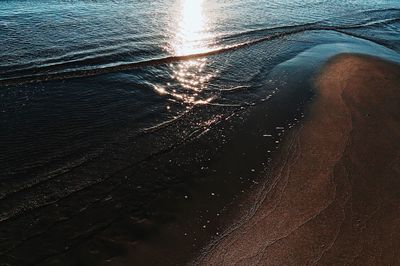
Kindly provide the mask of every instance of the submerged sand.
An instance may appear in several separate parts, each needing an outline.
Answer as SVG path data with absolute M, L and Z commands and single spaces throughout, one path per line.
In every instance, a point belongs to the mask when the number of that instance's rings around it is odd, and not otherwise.
M 269 178 L 271 182 L 267 184 L 258 198 L 256 207 L 233 229 L 225 234 L 197 263 L 209 265 L 344 265 L 400 265 L 400 66 L 371 57 L 345 54 L 334 58 L 325 66 L 316 81 L 317 97 L 310 107 L 308 117 L 301 126 L 289 134 Z

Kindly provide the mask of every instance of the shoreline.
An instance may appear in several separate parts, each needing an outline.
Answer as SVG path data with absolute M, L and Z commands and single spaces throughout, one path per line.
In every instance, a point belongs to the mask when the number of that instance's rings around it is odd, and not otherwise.
M 253 265 L 259 263 L 265 265 L 322 264 L 320 265 L 341 264 L 374 265 L 379 264 L 392 265 L 400 262 L 396 254 L 400 249 L 400 226 L 397 225 L 400 218 L 398 206 L 400 202 L 400 143 L 400 123 L 398 103 L 400 99 L 400 69 L 398 65 L 369 56 L 350 54 L 341 54 L 328 61 L 315 81 L 317 89 L 317 97 L 308 110 L 308 115 L 300 126 L 290 132 L 286 138 L 269 176 L 270 184 L 266 185 L 257 199 L 255 211 L 249 214 L 233 229 L 229 231 L 198 260 L 195 264 L 220 265 Z
M 254 86 L 258 93 L 257 101 L 247 107 L 213 106 L 194 108 L 192 113 L 161 129 L 152 131 L 138 138 L 125 135 L 101 156 L 52 179 L 2 200 L 3 213 L 21 206 L 26 210 L 2 223 L 4 241 L 0 259 L 10 264 L 73 264 L 92 265 L 96 264 L 115 265 L 174 265 L 190 263 L 215 243 L 221 238 L 229 237 L 233 223 L 245 221 L 241 214 L 252 216 L 262 203 L 259 197 L 264 197 L 262 185 L 266 190 L 280 181 L 270 176 L 273 158 L 280 156 L 275 162 L 286 160 L 285 154 L 279 154 L 282 149 L 282 141 L 291 137 L 304 119 L 305 111 L 315 97 L 311 79 L 332 55 L 350 51 L 377 54 L 390 60 L 398 60 L 395 52 L 360 40 L 353 42 L 345 36 L 316 33 L 312 38 L 315 43 L 307 49 L 283 55 L 271 68 L 260 81 L 269 81 L 263 86 Z M 100 182 L 75 192 L 68 190 L 95 178 Z M 133 163 L 160 149 L 166 151 L 157 154 L 139 165 Z M 38 208 L 47 200 L 55 200 L 47 195 L 54 195 L 58 197 L 56 204 Z M 315 44 L 324 36 L 331 40 L 323 44 Z M 209 115 L 214 115 L 215 120 L 204 120 Z M 160 144 L 153 139 L 162 139 Z M 71 240 L 70 235 L 79 236 Z M 59 221 L 60 214 L 64 218 Z
M 133 0 L 111 4 L 103 1 L 53 1 L 46 3 L 9 0 L 0 9 L 0 27 L 3 31 L 0 71 L 0 111 L 2 152 L 0 160 L 0 265 L 82 265 L 125 266 L 213 264 L 281 264 L 332 264 L 330 258 L 343 258 L 338 264 L 381 253 L 385 263 L 397 265 L 397 242 L 387 247 L 392 238 L 397 241 L 398 185 L 398 166 L 389 153 L 400 149 L 397 145 L 398 96 L 391 92 L 368 93 L 367 99 L 382 99 L 377 102 L 370 102 L 353 116 L 349 107 L 367 100 L 346 95 L 344 102 L 327 100 L 326 109 L 310 110 L 318 100 L 315 88 L 316 75 L 327 73 L 327 62 L 339 54 L 366 54 L 400 64 L 400 1 L 304 2 L 192 1 L 188 0 L 149 2 Z M 358 62 L 348 62 L 342 74 L 332 74 L 328 88 L 356 68 L 370 68 Z M 363 78 L 381 78 L 384 85 L 389 66 L 381 65 Z M 348 179 L 359 172 L 383 178 Z M 360 128 L 366 135 L 354 134 L 353 126 Z M 344 116 L 340 121 L 333 120 L 335 111 Z M 326 127 L 316 127 L 318 114 Z M 389 113 L 384 115 L 367 109 L 372 107 Z M 339 135 L 334 132 L 337 125 L 341 126 Z M 313 121 L 311 130 L 304 125 Z M 368 81 L 362 89 L 375 83 Z

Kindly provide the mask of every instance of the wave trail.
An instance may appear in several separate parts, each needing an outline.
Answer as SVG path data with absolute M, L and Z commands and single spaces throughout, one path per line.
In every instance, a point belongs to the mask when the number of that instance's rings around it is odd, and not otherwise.
M 351 33 L 344 30 L 349 30 L 357 28 L 375 25 L 377 24 L 398 22 L 400 19 L 396 18 L 383 21 L 381 20 L 374 23 L 370 22 L 366 24 L 356 24 L 337 27 L 333 26 L 324 26 L 313 24 L 315 23 L 294 26 L 290 26 L 256 30 L 235 34 L 238 35 L 245 35 L 268 30 L 269 31 L 273 31 L 287 29 L 284 31 L 275 32 L 269 35 L 240 43 L 227 46 L 194 54 L 175 56 L 171 56 L 130 63 L 120 64 L 90 69 L 69 71 L 52 73 L 28 75 L 16 77 L 0 79 L 0 86 L 10 86 L 49 81 L 53 81 L 93 76 L 130 70 L 146 67 L 160 65 L 205 57 L 239 49 L 252 45 L 303 32 L 323 30 L 334 31 L 375 42 L 382 45 L 385 45 L 370 38 Z

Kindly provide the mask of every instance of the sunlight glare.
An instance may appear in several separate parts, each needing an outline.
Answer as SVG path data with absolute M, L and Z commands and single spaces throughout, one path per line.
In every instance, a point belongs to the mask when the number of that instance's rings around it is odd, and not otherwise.
M 204 73 L 207 62 L 207 57 L 189 60 L 185 60 L 175 64 L 171 64 L 171 78 L 175 80 L 180 87 L 176 88 L 170 84 L 165 87 L 156 87 L 155 90 L 158 94 L 163 95 L 167 94 L 176 101 L 184 103 L 190 106 L 201 104 L 209 104 L 213 99 L 213 97 L 205 97 L 202 93 L 207 87 L 210 80 L 214 77 L 214 73 Z M 177 18 L 177 28 L 169 47 L 171 52 L 176 56 L 183 55 L 189 55 L 204 52 L 207 48 L 205 41 L 207 30 L 207 19 L 204 13 L 204 0 L 178 0 L 179 14 Z
M 201 47 L 201 42 L 203 37 L 203 33 L 205 29 L 205 18 L 203 14 L 203 0 L 181 0 L 181 16 L 179 22 L 179 28 L 177 33 L 176 40 L 175 51 L 177 55 L 183 55 L 195 53 L 200 51 Z

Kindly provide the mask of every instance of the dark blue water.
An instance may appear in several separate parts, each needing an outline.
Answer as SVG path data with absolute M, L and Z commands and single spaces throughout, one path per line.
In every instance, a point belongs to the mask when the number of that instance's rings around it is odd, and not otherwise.
M 274 128 L 289 121 L 306 98 L 307 93 L 293 90 L 291 99 L 284 90 L 288 87 L 305 87 L 300 78 L 332 54 L 348 51 L 373 54 L 394 60 L 400 50 L 400 4 L 397 0 L 353 1 L 210 1 L 206 0 L 142 1 L 15 1 L 0 1 L 0 247 L 1 261 L 16 265 L 43 263 L 93 265 L 115 257 L 139 264 L 149 262 L 136 256 L 148 257 L 185 249 L 179 244 L 169 250 L 162 238 L 181 236 L 180 217 L 194 217 L 189 210 L 199 205 L 211 211 L 214 199 L 204 199 L 204 195 L 214 193 L 212 187 L 221 189 L 221 200 L 213 210 L 217 213 L 247 185 L 228 178 L 244 177 L 241 168 L 253 170 L 254 159 L 226 159 L 230 153 L 227 143 L 247 138 L 247 133 L 238 133 L 246 121 L 252 121 L 250 111 L 261 106 L 273 117 L 264 128 Z M 273 72 L 276 66 L 315 46 L 308 64 L 302 66 L 298 76 L 289 71 Z M 202 174 L 214 161 L 222 162 L 219 167 L 225 171 L 224 180 L 215 181 L 213 171 Z M 188 225 L 193 232 L 201 230 L 208 220 L 199 214 Z M 201 199 L 175 209 L 176 199 L 186 199 L 189 191 Z M 202 242 L 193 236 L 182 245 L 195 245 L 189 252 L 197 249 L 209 239 L 204 233 Z M 269 101 L 279 92 L 290 100 L 274 103 Z M 234 151 L 242 153 L 258 140 L 241 145 Z M 183 254 L 174 263 L 188 260 Z M 230 182 L 234 189 L 227 189 L 224 182 Z M 302 85 L 292 85 L 295 76 Z M 234 168 L 239 162 L 247 166 Z M 160 229 L 166 223 L 169 230 Z

